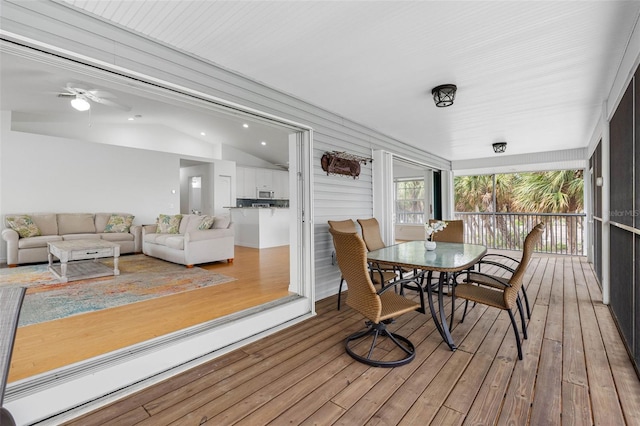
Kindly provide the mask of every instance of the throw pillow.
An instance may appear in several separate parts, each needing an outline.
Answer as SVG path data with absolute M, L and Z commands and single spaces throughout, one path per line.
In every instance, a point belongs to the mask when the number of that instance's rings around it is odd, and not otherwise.
M 216 216 L 215 219 L 213 227 L 215 229 L 226 229 L 229 227 L 231 220 L 230 216 L 224 215 L 220 215 L 222 216 Z
M 214 217 L 212 216 L 204 216 L 201 222 L 198 227 L 199 230 L 203 230 L 210 229 L 214 222 Z
M 109 220 L 106 225 L 104 231 L 106 233 L 128 233 L 132 224 L 134 217 L 133 215 L 122 216 L 114 214 L 110 216 Z
M 179 230 L 180 222 L 182 218 L 182 214 L 174 215 L 168 215 L 160 214 L 157 221 L 157 233 L 172 234 L 178 234 Z
M 24 238 L 36 236 L 40 236 L 41 232 L 37 225 L 33 222 L 30 216 L 26 215 L 20 216 L 10 216 L 6 217 L 6 222 L 9 227 L 17 232 L 21 238 Z

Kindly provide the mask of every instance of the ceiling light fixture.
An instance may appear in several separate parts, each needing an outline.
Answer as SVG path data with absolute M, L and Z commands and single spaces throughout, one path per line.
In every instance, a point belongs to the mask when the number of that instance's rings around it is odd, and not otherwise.
M 266 146 L 267 143 L 264 141 L 262 141 L 261 144 L 262 146 Z
M 80 95 L 76 95 L 76 97 L 71 100 L 71 103 L 72 107 L 79 111 L 85 111 L 89 110 L 91 106 L 89 102 L 83 97 Z
M 440 85 L 432 89 L 432 93 L 436 107 L 447 107 L 452 105 L 454 101 L 456 92 L 457 90 L 457 86 L 452 84 L 443 84 L 445 85 Z
M 506 151 L 507 143 L 505 142 L 497 142 L 492 144 L 494 152 L 497 153 L 503 153 Z
M 245 128 L 248 128 L 249 126 L 249 125 L 245 123 L 244 125 L 243 123 L 243 127 Z
M 201 132 L 200 135 L 202 136 L 206 136 L 206 133 L 205 132 Z

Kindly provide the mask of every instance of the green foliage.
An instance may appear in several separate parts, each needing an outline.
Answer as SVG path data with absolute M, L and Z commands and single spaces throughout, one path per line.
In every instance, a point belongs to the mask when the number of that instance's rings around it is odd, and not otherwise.
M 496 198 L 495 207 L 493 200 L 493 175 L 467 176 L 456 177 L 454 181 L 455 201 L 456 211 L 469 212 L 526 212 L 549 213 L 572 213 L 583 212 L 583 170 L 563 170 L 559 171 L 506 174 L 497 174 L 495 192 Z

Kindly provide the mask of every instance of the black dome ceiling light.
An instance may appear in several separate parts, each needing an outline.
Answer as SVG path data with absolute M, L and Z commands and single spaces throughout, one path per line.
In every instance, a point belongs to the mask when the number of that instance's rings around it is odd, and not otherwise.
M 457 86 L 453 84 L 443 84 L 445 85 L 440 85 L 432 89 L 432 92 L 435 104 L 438 107 L 447 107 L 452 105 L 454 101 L 457 88 Z
M 503 153 L 506 151 L 507 143 L 505 142 L 497 142 L 492 144 L 494 152 L 497 153 Z

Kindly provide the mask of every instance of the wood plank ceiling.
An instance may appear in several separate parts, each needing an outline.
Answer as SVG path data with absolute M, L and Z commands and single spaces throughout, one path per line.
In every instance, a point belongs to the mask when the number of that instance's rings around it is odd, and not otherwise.
M 507 155 L 580 148 L 588 145 L 640 12 L 640 2 L 618 1 L 497 2 L 489 1 L 452 2 L 440 1 L 416 2 L 323 2 L 141 1 L 113 0 L 57 0 L 65 4 L 204 59 L 223 66 L 451 161 L 494 156 L 490 143 L 508 141 Z M 444 83 L 458 84 L 456 102 L 451 108 L 436 108 L 431 98 L 431 88 Z

